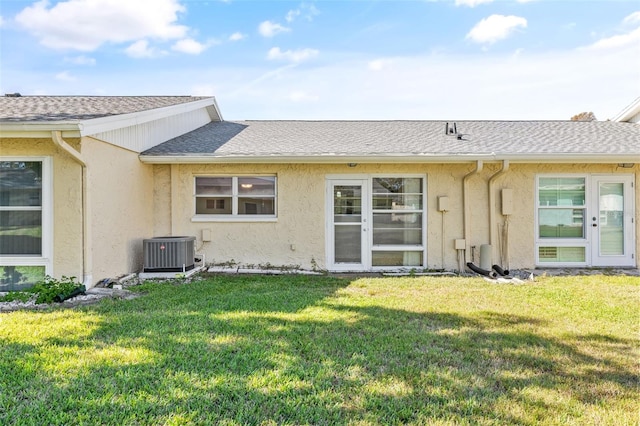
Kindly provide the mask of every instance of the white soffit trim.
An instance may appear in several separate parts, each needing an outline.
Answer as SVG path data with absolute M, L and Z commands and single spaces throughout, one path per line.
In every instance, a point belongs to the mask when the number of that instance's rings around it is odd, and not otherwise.
M 213 121 L 214 117 L 209 109 L 213 107 L 216 114 L 221 118 L 215 99 L 213 97 L 204 99 L 175 105 L 127 114 L 123 114 L 86 120 L 79 122 L 81 136 L 87 136 L 116 129 L 119 129 L 149 122 L 203 108 L 206 108 Z
M 611 163 L 627 163 L 631 161 L 640 162 L 640 154 L 635 158 L 628 155 L 583 154 L 553 154 L 501 155 L 493 153 L 488 154 L 458 155 L 446 154 L 440 155 L 426 154 L 365 156 L 351 155 L 260 155 L 256 156 L 246 155 L 211 156 L 197 155 L 169 155 L 165 156 L 153 155 L 139 155 L 140 162 L 151 164 L 232 164 L 245 163 L 256 164 L 260 163 L 281 164 L 310 163 L 325 164 L 348 163 L 361 163 L 365 164 L 378 163 L 392 164 L 397 163 L 465 163 L 479 161 L 501 161 L 506 160 L 517 163 Z

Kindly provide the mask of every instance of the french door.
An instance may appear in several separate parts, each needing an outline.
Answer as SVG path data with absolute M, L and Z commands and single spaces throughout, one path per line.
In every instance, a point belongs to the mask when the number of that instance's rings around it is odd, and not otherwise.
M 593 176 L 591 185 L 592 206 L 587 226 L 591 232 L 592 245 L 591 256 L 593 266 L 635 266 L 634 253 L 634 240 L 635 232 L 633 218 L 633 176 L 614 176 Z

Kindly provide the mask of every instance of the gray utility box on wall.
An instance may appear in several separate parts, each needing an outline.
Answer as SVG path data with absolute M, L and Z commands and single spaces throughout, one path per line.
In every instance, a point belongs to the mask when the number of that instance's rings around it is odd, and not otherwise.
M 157 237 L 143 240 L 144 263 L 143 272 L 185 272 L 195 267 L 195 242 L 196 238 L 192 236 L 170 236 L 166 237 Z

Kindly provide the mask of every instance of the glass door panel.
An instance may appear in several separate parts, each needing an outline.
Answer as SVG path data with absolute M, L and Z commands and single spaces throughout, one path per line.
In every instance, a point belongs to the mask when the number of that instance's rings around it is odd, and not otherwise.
M 362 263 L 362 243 L 361 239 L 362 225 L 362 186 L 358 185 L 336 185 L 333 190 L 334 198 L 334 250 L 336 263 Z
M 354 180 L 331 182 L 332 211 L 331 226 L 333 256 L 330 263 L 338 269 L 361 270 L 365 268 L 365 253 L 366 241 L 364 240 L 366 220 L 366 212 L 367 198 L 366 181 Z
M 592 266 L 633 266 L 635 260 L 633 255 L 634 247 L 633 199 L 632 176 L 596 176 L 592 186 L 594 205 L 590 216 L 593 243 L 592 252 Z
M 622 183 L 599 183 L 599 223 L 598 230 L 600 243 L 599 247 L 600 255 L 624 255 L 624 196 Z

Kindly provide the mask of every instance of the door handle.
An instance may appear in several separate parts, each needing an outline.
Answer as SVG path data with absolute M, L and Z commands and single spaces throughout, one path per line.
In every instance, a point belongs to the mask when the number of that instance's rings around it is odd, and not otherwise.
M 594 224 L 593 222 L 592 227 L 597 227 L 598 226 L 595 222 Z

